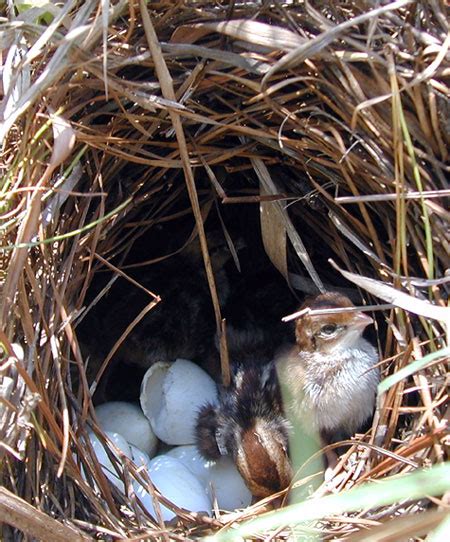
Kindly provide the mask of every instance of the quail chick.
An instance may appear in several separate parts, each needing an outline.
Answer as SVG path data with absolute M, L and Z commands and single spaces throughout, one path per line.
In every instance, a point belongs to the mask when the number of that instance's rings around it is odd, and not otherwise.
M 288 440 L 289 424 L 283 414 L 281 395 L 274 362 L 261 365 L 253 364 L 238 365 L 234 373 L 230 388 L 222 388 L 218 405 L 205 405 L 199 413 L 196 429 L 197 447 L 205 458 L 214 460 L 223 455 L 230 455 L 253 495 L 257 497 L 264 497 L 286 488 L 291 481 L 292 471 L 288 454 Z
M 296 345 L 291 354 L 278 361 L 278 373 L 282 384 L 286 389 L 288 398 L 286 406 L 288 414 L 305 429 L 319 433 L 326 444 L 353 435 L 373 414 L 380 375 L 377 365 L 379 355 L 372 344 L 363 337 L 363 330 L 374 321 L 365 313 L 358 311 L 326 314 L 306 314 L 297 320 L 295 333 Z M 332 291 L 307 300 L 303 306 L 315 310 L 353 307 L 353 303 L 345 296 Z

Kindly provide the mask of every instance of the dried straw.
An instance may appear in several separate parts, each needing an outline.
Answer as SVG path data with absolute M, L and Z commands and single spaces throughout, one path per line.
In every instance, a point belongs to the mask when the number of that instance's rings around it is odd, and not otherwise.
M 449 247 L 448 174 L 448 39 L 444 2 L 400 0 L 377 8 L 365 1 L 323 3 L 269 2 L 102 2 L 72 0 L 59 6 L 50 4 L 17 13 L 13 3 L 0 23 L 3 57 L 1 247 L 1 451 L 3 459 L 0 518 L 18 529 L 15 533 L 5 527 L 5 535 L 20 538 L 19 533 L 48 540 L 163 538 L 188 540 L 263 513 L 268 503 L 260 503 L 242 512 L 211 518 L 179 510 L 180 524 L 171 528 L 151 519 L 133 497 L 131 479 L 144 477 L 129 460 L 117 465 L 129 497 L 109 485 L 86 439 L 87 428 L 93 427 L 91 395 L 76 331 L 77 320 L 84 315 L 86 293 L 95 273 L 107 263 L 120 268 L 133 243 L 156 225 L 194 213 L 220 332 L 223 326 L 202 223 L 216 201 L 225 205 L 251 201 L 261 205 L 263 243 L 274 265 L 289 278 L 287 238 L 294 248 L 305 289 L 337 282 L 338 272 L 321 261 L 320 246 L 359 284 L 371 304 L 383 299 L 396 306 L 384 312 L 386 335 L 380 342 L 383 375 L 392 375 L 425 357 L 381 394 L 371 432 L 354 442 L 338 464 L 332 485 L 320 488 L 317 495 L 334 492 L 445 460 L 447 389 L 446 357 L 424 358 L 445 347 L 449 313 L 445 311 Z M 316 527 L 324 539 L 375 535 L 414 536 L 408 514 L 421 514 L 412 520 L 423 535 L 443 519 L 439 511 L 422 512 L 432 501 L 414 501 L 350 516 L 337 516 Z M 230 189 L 228 177 L 238 173 L 257 182 Z M 407 306 L 386 295 L 388 285 L 409 295 Z M 376 528 L 400 512 L 407 519 Z M 11 342 L 24 346 L 23 360 L 14 353 Z M 226 348 L 222 340 L 224 373 L 227 369 Z M 74 369 L 81 385 L 73 387 Z M 289 536 L 289 528 L 273 536 Z

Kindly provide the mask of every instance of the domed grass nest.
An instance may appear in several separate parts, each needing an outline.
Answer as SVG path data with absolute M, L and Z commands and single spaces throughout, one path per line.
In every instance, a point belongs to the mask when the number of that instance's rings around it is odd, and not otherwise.
M 285 539 L 292 535 L 358 540 L 390 533 L 392 539 L 420 537 L 438 527 L 444 517 L 450 475 L 445 463 L 449 313 L 447 308 L 449 251 L 448 172 L 448 37 L 444 3 L 401 0 L 389 4 L 361 1 L 324 3 L 270 2 L 99 2 L 73 0 L 59 4 L 10 2 L 0 22 L 3 57 L 1 196 L 1 295 L 0 436 L 2 464 L 0 511 L 4 539 L 81 540 L 191 539 L 208 534 L 228 538 L 239 535 Z M 206 515 L 177 510 L 179 520 L 168 526 L 150 517 L 133 494 L 131 480 L 144 476 L 125 458 L 123 469 L 126 495 L 109 484 L 85 438 L 89 428 L 99 432 L 93 410 L 93 393 L 127 332 L 159 302 L 158 291 L 145 289 L 146 307 L 130 319 L 130 328 L 117 330 L 113 344 L 94 371 L 81 343 L 80 328 L 117 280 L 128 281 L 137 265 L 144 269 L 183 251 L 197 237 L 200 257 L 198 280 L 206 281 L 210 295 L 212 326 L 222 338 L 216 368 L 226 381 L 228 362 L 219 284 L 212 265 L 212 236 L 219 229 L 237 263 L 245 245 L 247 267 L 273 273 L 299 295 L 337 288 L 351 294 L 357 303 L 374 305 L 383 380 L 372 428 L 347 444 L 331 482 L 324 483 L 303 501 L 267 517 L 264 511 L 281 503 L 275 498 L 231 514 Z M 297 483 L 307 483 L 299 472 Z

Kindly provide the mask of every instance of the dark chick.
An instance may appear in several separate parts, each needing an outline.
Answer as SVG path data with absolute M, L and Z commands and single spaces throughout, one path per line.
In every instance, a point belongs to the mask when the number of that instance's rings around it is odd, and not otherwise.
M 136 280 L 161 297 L 161 301 L 134 327 L 117 354 L 124 362 L 147 367 L 158 361 L 172 361 L 180 357 L 196 361 L 204 356 L 212 347 L 215 325 L 214 313 L 200 248 L 198 242 L 193 242 L 181 255 L 156 266 L 142 270 Z M 126 291 L 123 295 L 113 301 L 115 316 L 111 317 L 110 322 L 103 322 L 116 332 L 123 331 L 130 322 L 151 300 L 143 291 L 128 283 L 123 285 Z M 229 295 L 229 284 L 223 265 L 231 256 L 223 236 L 211 239 L 211 258 L 220 299 L 223 302 Z
M 154 265 L 129 271 L 132 278 L 148 289 L 161 297 L 161 301 L 135 325 L 115 354 L 101 383 L 101 399 L 137 400 L 140 386 L 134 386 L 132 396 L 127 391 L 131 385 L 123 377 L 129 372 L 139 384 L 142 377 L 141 370 L 147 368 L 157 361 L 173 361 L 178 358 L 187 358 L 199 363 L 206 363 L 215 349 L 214 336 L 216 328 L 214 312 L 199 243 L 196 239 L 182 253 Z M 88 378 L 91 383 L 103 361 L 121 335 L 145 307 L 152 302 L 152 297 L 125 279 L 119 278 L 113 286 L 81 324 L 78 330 L 85 356 L 90 358 Z M 229 285 L 225 265 L 232 257 L 221 231 L 209 236 L 208 243 L 219 299 L 222 305 L 229 295 Z M 117 389 L 111 389 L 115 382 Z
M 247 272 L 233 282 L 233 287 L 224 309 L 223 314 L 227 322 L 227 344 L 230 357 L 234 363 L 243 363 L 257 359 L 260 363 L 272 361 L 278 350 L 288 343 L 292 343 L 293 327 L 282 322 L 281 315 L 294 311 L 298 303 L 283 277 L 277 271 L 262 270 L 256 268 L 251 272 Z
M 218 405 L 206 405 L 199 413 L 196 430 L 198 448 L 205 458 L 215 460 L 222 455 L 230 455 L 253 495 L 259 497 L 268 496 L 287 487 L 293 476 L 288 454 L 288 437 L 289 425 L 283 414 L 281 396 L 274 363 L 268 363 L 263 365 L 249 364 L 237 366 L 230 388 L 222 389 Z

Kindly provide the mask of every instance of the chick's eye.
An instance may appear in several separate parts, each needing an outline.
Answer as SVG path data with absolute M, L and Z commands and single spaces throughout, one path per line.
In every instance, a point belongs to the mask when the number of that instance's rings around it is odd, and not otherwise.
M 331 335 L 335 333 L 337 329 L 337 325 L 335 324 L 327 324 L 323 326 L 322 325 L 320 332 L 324 335 Z

